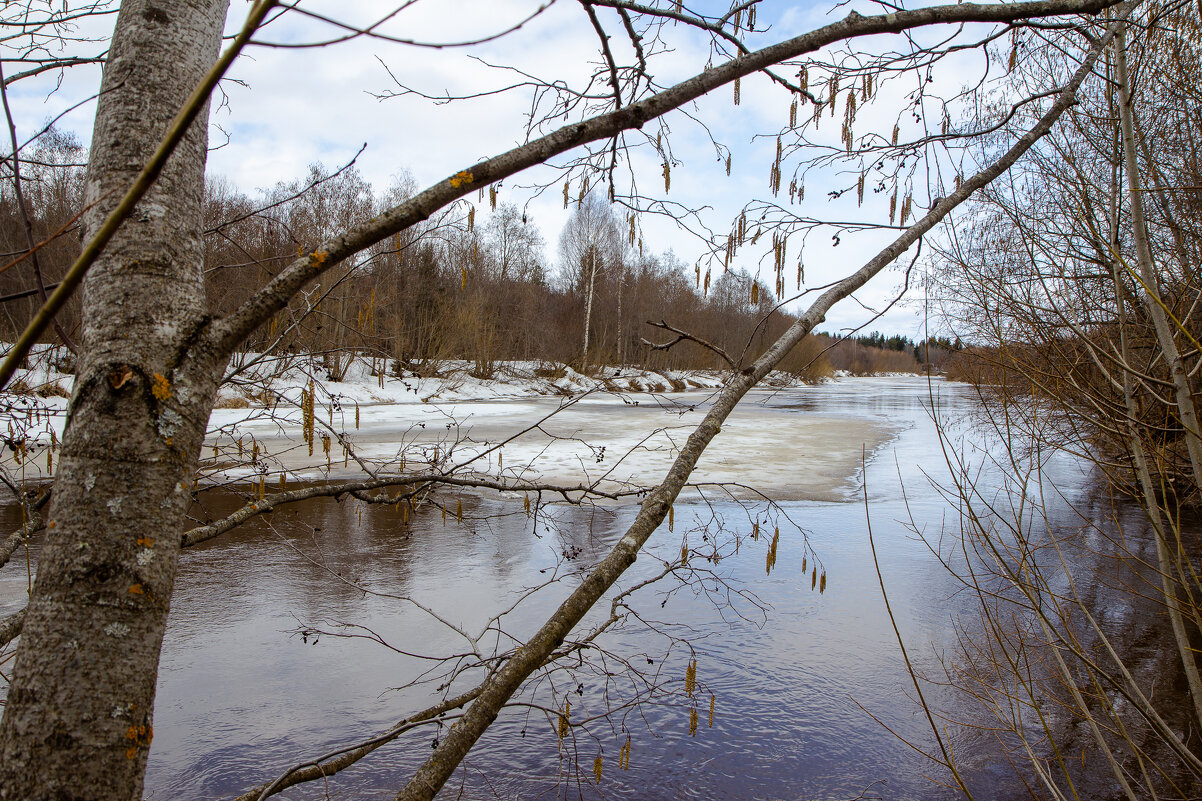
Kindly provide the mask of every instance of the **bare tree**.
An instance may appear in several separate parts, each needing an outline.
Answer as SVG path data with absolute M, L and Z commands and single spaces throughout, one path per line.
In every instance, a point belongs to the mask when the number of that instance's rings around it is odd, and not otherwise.
M 584 298 L 584 321 L 580 361 L 582 368 L 588 364 L 593 305 L 599 275 L 604 279 L 608 272 L 615 268 L 621 256 L 621 236 L 616 216 L 608 203 L 595 192 L 586 195 L 578 202 L 561 235 L 559 247 L 565 275 L 569 281 Z
M 1079 792 L 1089 773 L 1061 756 L 1083 740 L 1091 745 L 1091 762 L 1124 797 L 1191 797 L 1202 777 L 1196 730 L 1202 718 L 1202 689 L 1195 645 L 1200 628 L 1197 542 L 1186 521 L 1200 494 L 1194 381 L 1197 368 L 1198 239 L 1189 212 L 1197 175 L 1193 151 L 1197 59 L 1199 26 L 1188 4 L 1151 5 L 1117 35 L 1105 58 L 1109 81 L 1083 95 L 1081 106 L 1022 169 L 982 194 L 973 224 L 953 233 L 941 254 L 941 287 L 948 319 L 977 346 L 963 362 L 982 392 L 989 424 L 1008 445 L 995 468 L 1003 477 L 1003 494 L 975 486 L 961 457 L 952 457 L 956 497 L 966 511 L 962 575 L 980 595 L 981 640 L 967 636 L 955 678 L 1008 733 L 1011 751 L 1051 797 Z M 1068 451 L 1092 463 L 1118 501 L 1113 512 L 1073 508 L 1079 532 L 1060 532 L 1047 521 L 1065 501 L 1040 489 L 1050 486 L 1040 462 L 1052 450 Z M 1152 647 L 1131 648 L 1131 633 L 1106 624 L 1117 609 L 1150 610 L 1145 619 L 1166 619 L 1139 632 Z M 1053 60 L 1032 57 L 1018 69 L 1034 80 L 1059 67 Z M 1167 674 L 1183 689 L 1168 696 L 1155 691 Z M 1140 516 L 1122 516 L 1124 500 L 1134 500 Z M 1042 711 L 1048 701 L 1058 704 L 1058 715 Z
M 148 0 L 123 2 L 107 64 L 89 163 L 87 241 L 82 254 L 0 370 L 5 382 L 36 336 L 86 273 L 80 366 L 47 524 L 47 537 L 0 728 L 0 798 L 139 798 L 152 727 L 155 674 L 195 469 L 217 387 L 232 352 L 311 282 L 470 194 L 530 167 L 596 142 L 602 147 L 579 158 L 612 160 L 627 149 L 623 136 L 715 90 L 848 39 L 951 23 L 1021 24 L 1047 16 L 1076 32 L 1092 24 L 1066 15 L 1092 14 L 1111 4 L 1105 0 L 1033 0 L 1021 3 L 944 5 L 867 17 L 855 12 L 822 28 L 751 51 L 740 39 L 741 7 L 715 19 L 691 16 L 674 3 L 647 6 L 616 0 L 581 4 L 600 32 L 597 9 L 611 6 L 630 38 L 635 67 L 619 70 L 603 36 L 604 75 L 612 94 L 539 94 L 548 100 L 570 98 L 544 122 L 573 111 L 580 119 L 464 169 L 373 217 L 311 244 L 235 310 L 219 318 L 208 317 L 203 290 L 200 228 L 205 148 L 203 107 L 220 74 L 276 4 L 258 1 L 227 54 L 213 65 L 227 8 L 221 0 L 164 9 Z M 700 456 L 737 402 L 799 343 L 835 306 L 892 264 L 956 207 L 1007 170 L 1066 113 L 1117 28 L 1113 25 L 1090 32 L 1093 43 L 1068 77 L 1043 89 L 1044 110 L 983 169 L 966 176 L 862 266 L 819 292 L 787 332 L 729 380 L 661 483 L 647 492 L 633 526 L 529 640 L 500 660 L 479 686 L 452 703 L 467 708 L 398 797 L 431 799 L 524 681 L 554 656 L 570 632 L 630 565 L 665 517 Z M 644 42 L 646 31 L 678 20 L 708 32 L 723 59 L 689 79 L 661 89 L 646 71 Z M 822 99 L 789 85 L 819 110 L 835 106 L 837 87 Z M 666 185 L 671 167 L 666 142 L 659 142 Z M 779 191 L 780 154 L 773 173 Z M 460 480 L 440 473 L 429 481 Z

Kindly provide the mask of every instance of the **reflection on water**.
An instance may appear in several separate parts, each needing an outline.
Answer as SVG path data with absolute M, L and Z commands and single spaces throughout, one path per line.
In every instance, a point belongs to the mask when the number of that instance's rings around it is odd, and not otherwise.
M 442 667 L 423 657 L 491 648 L 530 633 L 621 534 L 634 516 L 634 508 L 555 507 L 529 520 L 518 497 L 447 496 L 449 515 L 427 506 L 405 526 L 397 509 L 346 499 L 299 504 L 184 553 L 163 654 L 146 798 L 227 799 L 301 762 L 379 731 L 444 696 Z M 655 677 L 674 694 L 571 731 L 561 744 L 546 705 L 572 697 L 574 723 L 626 700 L 636 687 L 609 661 L 614 676 L 556 674 L 524 698 L 534 704 L 505 712 L 442 796 L 472 798 L 600 797 L 591 779 L 595 756 L 603 756 L 602 795 L 612 798 L 803 799 L 951 797 L 928 777 L 945 778 L 898 738 L 933 748 L 889 624 L 867 541 L 863 496 L 844 502 L 788 502 L 780 510 L 802 530 L 782 523 L 776 567 L 765 576 L 766 537 L 751 542 L 749 513 L 725 499 L 677 504 L 674 531 L 661 530 L 623 585 L 630 586 L 679 553 L 683 536 L 700 548 L 703 525 L 719 522 L 744 536 L 738 555 L 710 567 L 751 597 L 728 608 L 690 587 L 671 594 L 672 579 L 637 593 L 632 603 L 651 626 L 688 641 L 694 651 L 633 623 L 603 636 L 598 645 Z M 935 537 L 947 511 L 922 472 L 937 472 L 943 460 L 928 412 L 928 386 L 913 379 L 846 382 L 761 396 L 765 413 L 861 415 L 886 421 L 901 433 L 874 454 L 865 473 L 873 531 L 895 614 L 914 661 L 933 669 L 954 640 L 950 620 L 971 604 L 906 523 L 909 515 Z M 329 782 L 286 791 L 285 798 L 385 798 L 393 796 L 439 735 L 432 725 L 410 733 Z M 953 421 L 973 402 L 961 387 L 937 384 L 937 407 Z M 19 591 L 11 565 L 0 576 L 0 613 L 17 608 Z M 200 517 L 218 517 L 242 502 L 231 494 L 208 493 Z M 698 701 L 688 702 L 681 694 L 690 656 L 697 658 Z M 825 594 L 810 588 L 816 557 L 828 578 Z M 618 770 L 619 748 L 631 738 L 629 770 Z M 489 616 L 524 599 L 493 631 Z M 689 702 L 701 708 L 696 735 L 690 736 Z M 806 472 L 808 454 L 797 453 L 791 470 Z M 716 701 L 712 728 L 707 720 L 710 693 Z M 978 775 L 991 776 L 990 765 L 977 761 Z

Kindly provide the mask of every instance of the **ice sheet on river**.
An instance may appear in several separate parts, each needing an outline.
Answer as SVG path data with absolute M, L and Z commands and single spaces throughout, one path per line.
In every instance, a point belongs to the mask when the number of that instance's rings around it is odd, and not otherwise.
M 444 406 L 433 403 L 345 405 L 334 410 L 332 431 L 345 433 L 358 457 L 383 473 L 400 471 L 403 452 L 405 469 L 419 468 L 438 456 L 460 465 L 478 456 L 470 468 L 481 472 L 563 485 L 598 482 L 606 490 L 658 482 L 708 407 L 712 394 L 700 391 L 655 395 L 594 394 L 568 402 L 557 398 L 463 401 Z M 820 413 L 805 410 L 813 393 L 828 394 L 835 388 L 813 387 L 751 393 L 731 416 L 704 455 L 692 481 L 698 484 L 722 484 L 742 498 L 760 492 L 780 500 L 844 500 L 853 490 L 863 458 L 896 434 L 899 426 L 883 416 L 833 414 L 827 402 Z M 289 481 L 360 476 L 364 473 L 333 439 L 328 461 L 320 442 L 323 426 L 330 423 L 329 408 L 317 407 L 317 443 L 312 457 L 302 438 L 300 419 L 295 413 L 282 421 L 248 410 L 216 410 L 209 442 L 229 451 L 240 437 L 248 448 L 251 436 L 267 456 L 269 485 L 286 469 Z M 888 379 L 848 381 L 864 392 L 887 391 Z M 213 478 L 251 477 L 251 471 L 237 467 Z M 708 496 L 722 492 L 712 485 L 703 489 Z

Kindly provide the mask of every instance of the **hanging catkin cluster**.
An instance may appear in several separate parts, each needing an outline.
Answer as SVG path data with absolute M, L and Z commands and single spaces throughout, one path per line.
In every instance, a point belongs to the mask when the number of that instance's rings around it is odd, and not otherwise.
M 773 232 L 773 239 L 774 268 L 775 280 L 775 290 L 778 298 L 783 297 L 785 288 L 784 275 L 784 271 L 787 255 L 787 236 Z
M 314 383 L 311 379 L 307 388 L 302 390 L 302 415 L 303 437 L 308 446 L 308 453 L 312 457 L 314 449 L 314 406 L 315 388 Z M 256 443 L 255 448 L 255 455 L 257 456 L 258 448 Z
M 775 157 L 770 170 L 770 188 L 774 196 L 778 195 L 780 190 L 782 174 L 781 173 L 783 150 L 782 138 L 778 136 L 776 142 L 776 150 Z
M 746 211 L 743 210 L 733 224 L 731 232 L 726 238 L 724 258 L 724 270 L 728 272 L 739 247 L 743 244 L 746 238 L 747 228 Z M 705 280 L 705 293 L 708 293 L 710 274 L 708 268 Z
M 557 731 L 559 740 L 562 741 L 567 735 L 569 731 L 569 719 L 571 707 L 570 699 L 566 700 L 563 712 L 559 714 Z
M 773 237 L 774 263 L 775 269 L 779 272 L 784 266 L 787 255 L 787 236 L 783 234 L 779 234 L 774 232 Z
M 849 154 L 853 148 L 854 137 L 853 128 L 857 108 L 856 95 L 854 91 L 848 91 L 845 107 L 845 113 L 841 131 L 842 142 Z

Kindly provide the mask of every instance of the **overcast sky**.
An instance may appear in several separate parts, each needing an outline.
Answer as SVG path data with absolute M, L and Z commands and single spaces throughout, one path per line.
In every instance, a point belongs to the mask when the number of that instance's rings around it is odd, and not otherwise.
M 578 2 L 558 0 L 515 32 L 481 46 L 432 48 L 362 38 L 323 47 L 252 47 L 233 69 L 214 113 L 210 174 L 225 176 L 246 193 L 303 177 L 312 162 L 339 167 L 367 145 L 356 166 L 379 193 L 407 172 L 421 188 L 524 141 L 531 104 L 530 88 L 487 95 L 470 101 L 439 104 L 411 95 L 380 100 L 375 96 L 399 88 L 390 75 L 430 95 L 488 93 L 528 76 L 578 86 L 593 72 L 598 58 L 598 39 Z M 689 115 L 705 121 L 708 131 L 678 111 L 666 118 L 673 154 L 682 164 L 673 168 L 667 200 L 700 210 L 702 222 L 723 234 L 746 201 L 766 197 L 776 135 L 788 122 L 790 95 L 758 75 L 741 85 L 741 104 L 735 107 L 729 86 L 689 108 Z M 501 32 L 530 16 L 540 5 L 534 0 L 420 0 L 380 29 L 386 34 L 427 43 L 460 42 Z M 789 288 L 793 288 L 798 257 L 804 260 L 807 286 L 825 283 L 859 267 L 888 239 L 877 233 L 843 238 L 835 248 L 829 231 L 789 243 Z M 70 69 L 56 92 L 54 79 L 20 82 L 11 94 L 19 130 L 23 138 L 97 89 L 99 68 Z M 525 206 L 547 241 L 547 262 L 556 266 L 558 234 L 567 216 L 558 187 L 537 198 L 520 187 L 554 179 L 556 173 L 541 168 L 508 180 L 500 198 Z M 748 40 L 753 48 L 835 20 L 827 5 L 771 1 L 762 3 L 756 28 L 770 28 Z M 710 57 L 709 42 L 698 32 L 678 25 L 664 31 L 671 50 L 653 59 L 653 72 L 659 83 L 668 84 L 703 70 Z M 854 191 L 833 202 L 827 196 L 829 178 L 808 181 L 803 211 L 832 219 L 886 221 L 889 196 L 868 193 L 863 207 L 857 207 Z M 820 329 L 834 332 L 861 325 L 895 295 L 903 279 L 897 270 L 879 277 L 873 285 L 835 311 Z M 690 267 L 704 256 L 699 239 L 668 220 L 643 216 L 644 245 L 657 253 L 671 249 Z M 343 35 L 338 28 L 289 12 L 262 32 L 261 39 L 291 45 L 318 42 Z M 394 2 L 304 0 L 305 9 L 355 25 L 373 21 L 398 5 Z M 922 331 L 922 298 L 911 297 L 868 327 L 917 337 Z M 662 168 L 648 146 L 632 158 L 641 192 L 663 196 Z M 888 133 L 897 117 L 901 90 L 891 86 L 861 117 Z M 741 251 L 737 264 L 772 284 L 772 261 L 762 248 Z M 58 123 L 88 142 L 94 105 L 84 103 Z M 598 9 L 620 54 L 625 52 L 617 15 Z M 241 25 L 249 4 L 233 0 L 227 32 Z M 710 139 L 710 134 L 733 152 L 730 178 Z M 824 118 L 822 136 L 837 145 L 840 119 Z M 114 20 L 110 17 L 86 30 L 101 37 Z

